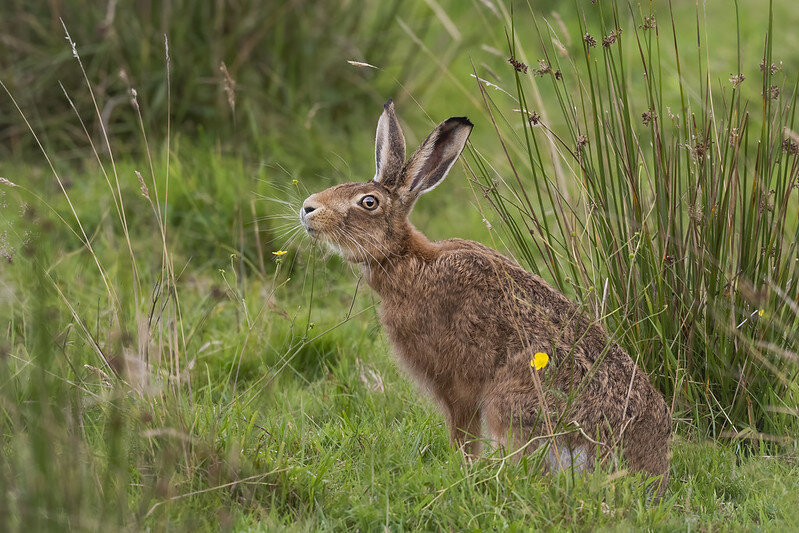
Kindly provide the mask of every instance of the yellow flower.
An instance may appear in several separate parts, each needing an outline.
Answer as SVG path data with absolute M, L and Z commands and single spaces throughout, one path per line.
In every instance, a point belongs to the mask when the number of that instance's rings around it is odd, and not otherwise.
M 758 316 L 762 318 L 764 314 L 764 310 L 762 309 L 761 308 L 758 312 Z
M 279 250 L 277 251 L 273 251 L 272 254 L 279 257 L 287 254 L 288 252 L 285 250 Z
M 549 359 L 548 353 L 539 352 L 534 355 L 534 359 L 530 360 L 530 365 L 537 370 L 543 369 L 548 363 Z

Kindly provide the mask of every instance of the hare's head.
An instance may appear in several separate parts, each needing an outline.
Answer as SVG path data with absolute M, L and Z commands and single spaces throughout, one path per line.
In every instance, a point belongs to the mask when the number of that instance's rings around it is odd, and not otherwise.
M 386 103 L 377 127 L 375 152 L 376 172 L 371 181 L 341 184 L 312 195 L 306 199 L 300 211 L 300 220 L 310 235 L 326 242 L 349 261 L 359 263 L 383 260 L 402 251 L 410 229 L 407 217 L 419 195 L 435 188 L 445 177 L 462 151 L 473 126 L 466 117 L 449 118 L 437 126 L 406 162 L 405 140 L 391 100 Z

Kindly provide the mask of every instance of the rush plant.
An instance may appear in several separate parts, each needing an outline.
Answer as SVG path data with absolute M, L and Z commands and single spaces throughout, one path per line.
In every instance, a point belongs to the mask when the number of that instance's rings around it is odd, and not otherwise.
M 738 46 L 735 73 L 712 72 L 706 22 L 697 10 L 693 49 L 696 72 L 686 70 L 686 28 L 677 29 L 670 5 L 665 13 L 643 12 L 631 4 L 597 3 L 578 16 L 582 45 L 566 49 L 564 36 L 545 20 L 535 19 L 540 45 L 532 48 L 518 36 L 508 13 L 508 49 L 516 87 L 502 94 L 475 73 L 486 107 L 506 155 L 510 176 L 502 176 L 473 148 L 469 165 L 477 186 L 499 215 L 499 227 L 521 260 L 584 303 L 652 376 L 658 388 L 666 394 L 676 414 L 702 434 L 782 442 L 797 413 L 797 361 L 799 321 L 797 191 L 799 140 L 795 124 L 796 83 L 772 56 L 774 36 L 771 14 L 759 55 Z M 527 57 L 543 57 L 533 67 Z

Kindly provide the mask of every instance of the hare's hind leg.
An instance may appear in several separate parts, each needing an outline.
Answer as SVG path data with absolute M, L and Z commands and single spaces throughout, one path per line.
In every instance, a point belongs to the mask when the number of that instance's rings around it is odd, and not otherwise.
M 496 447 L 504 446 L 508 454 L 518 457 L 530 453 L 546 442 L 547 426 L 538 392 L 532 383 L 513 373 L 506 367 L 499 371 L 485 396 L 482 411 L 489 435 Z M 554 419 L 550 421 L 554 424 Z
M 518 392 L 515 398 L 505 395 L 493 395 L 488 398 L 484 407 L 484 415 L 492 439 L 496 444 L 505 446 L 508 454 L 519 458 L 523 455 L 530 454 L 543 445 L 548 445 L 547 455 L 543 464 L 546 471 L 553 473 L 572 469 L 576 474 L 592 470 L 594 462 L 593 449 L 588 441 L 571 433 L 566 434 L 557 424 L 557 408 L 552 405 L 548 405 L 547 415 L 539 404 L 534 391 Z
M 653 484 L 656 493 L 661 496 L 664 491 L 669 480 L 671 428 L 671 416 L 667 406 L 660 396 L 655 395 L 647 411 L 633 421 L 625 431 L 622 441 L 624 458 L 634 471 L 642 471 L 652 476 L 662 476 Z
M 535 382 L 538 378 L 531 375 L 526 354 L 522 354 L 524 363 L 510 363 L 496 374 L 495 378 L 485 397 L 483 412 L 492 439 L 496 444 L 505 446 L 509 454 L 519 457 L 531 453 L 542 445 L 548 445 L 548 452 L 544 464 L 551 473 L 572 468 L 576 473 L 591 469 L 593 465 L 592 449 L 587 441 L 578 435 L 564 431 L 559 421 L 568 420 L 563 414 L 568 405 L 555 394 L 546 394 L 543 402 L 539 391 L 548 390 L 552 383 Z
M 553 473 L 570 469 L 579 474 L 592 469 L 593 462 L 593 458 L 589 444 L 582 439 L 553 438 L 550 442 L 547 459 L 547 465 L 550 472 Z

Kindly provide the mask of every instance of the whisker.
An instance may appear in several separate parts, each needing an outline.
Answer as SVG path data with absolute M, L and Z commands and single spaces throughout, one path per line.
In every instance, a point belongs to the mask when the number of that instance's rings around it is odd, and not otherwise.
M 291 202 L 287 200 L 283 200 L 275 197 L 268 196 L 258 193 L 255 194 L 259 199 L 277 203 L 288 206 L 293 208 L 296 202 Z
M 270 228 L 274 230 L 277 229 L 282 229 L 292 227 L 302 227 L 299 221 L 300 220 L 290 220 L 292 221 L 287 221 L 280 224 L 276 224 Z
M 282 238 L 287 235 L 294 232 L 297 226 L 286 226 L 288 227 L 281 228 L 272 236 L 270 240 L 276 240 Z
M 275 241 L 279 241 L 289 237 L 292 239 L 300 234 L 304 228 L 300 226 L 293 229 L 290 229 L 280 234 L 265 242 L 268 245 L 274 243 Z M 283 246 L 286 247 L 286 245 Z
M 379 251 L 385 256 L 385 259 L 393 269 L 393 263 L 392 256 L 397 257 L 399 255 L 395 253 L 388 250 L 383 243 L 379 242 L 375 237 L 365 232 L 361 231 L 356 232 L 356 230 L 352 229 L 353 234 L 357 237 L 361 237 L 369 241 Z
M 299 217 L 295 214 L 291 214 L 285 213 L 287 214 L 279 214 L 267 215 L 255 218 L 253 221 L 280 220 L 278 219 L 289 220 L 295 220 Z
M 357 241 L 354 237 L 347 234 L 342 231 L 342 235 L 345 237 L 357 247 L 365 253 L 369 255 L 377 264 L 384 272 L 389 279 L 391 279 L 391 276 L 383 265 L 372 253 L 367 250 L 359 243 Z

